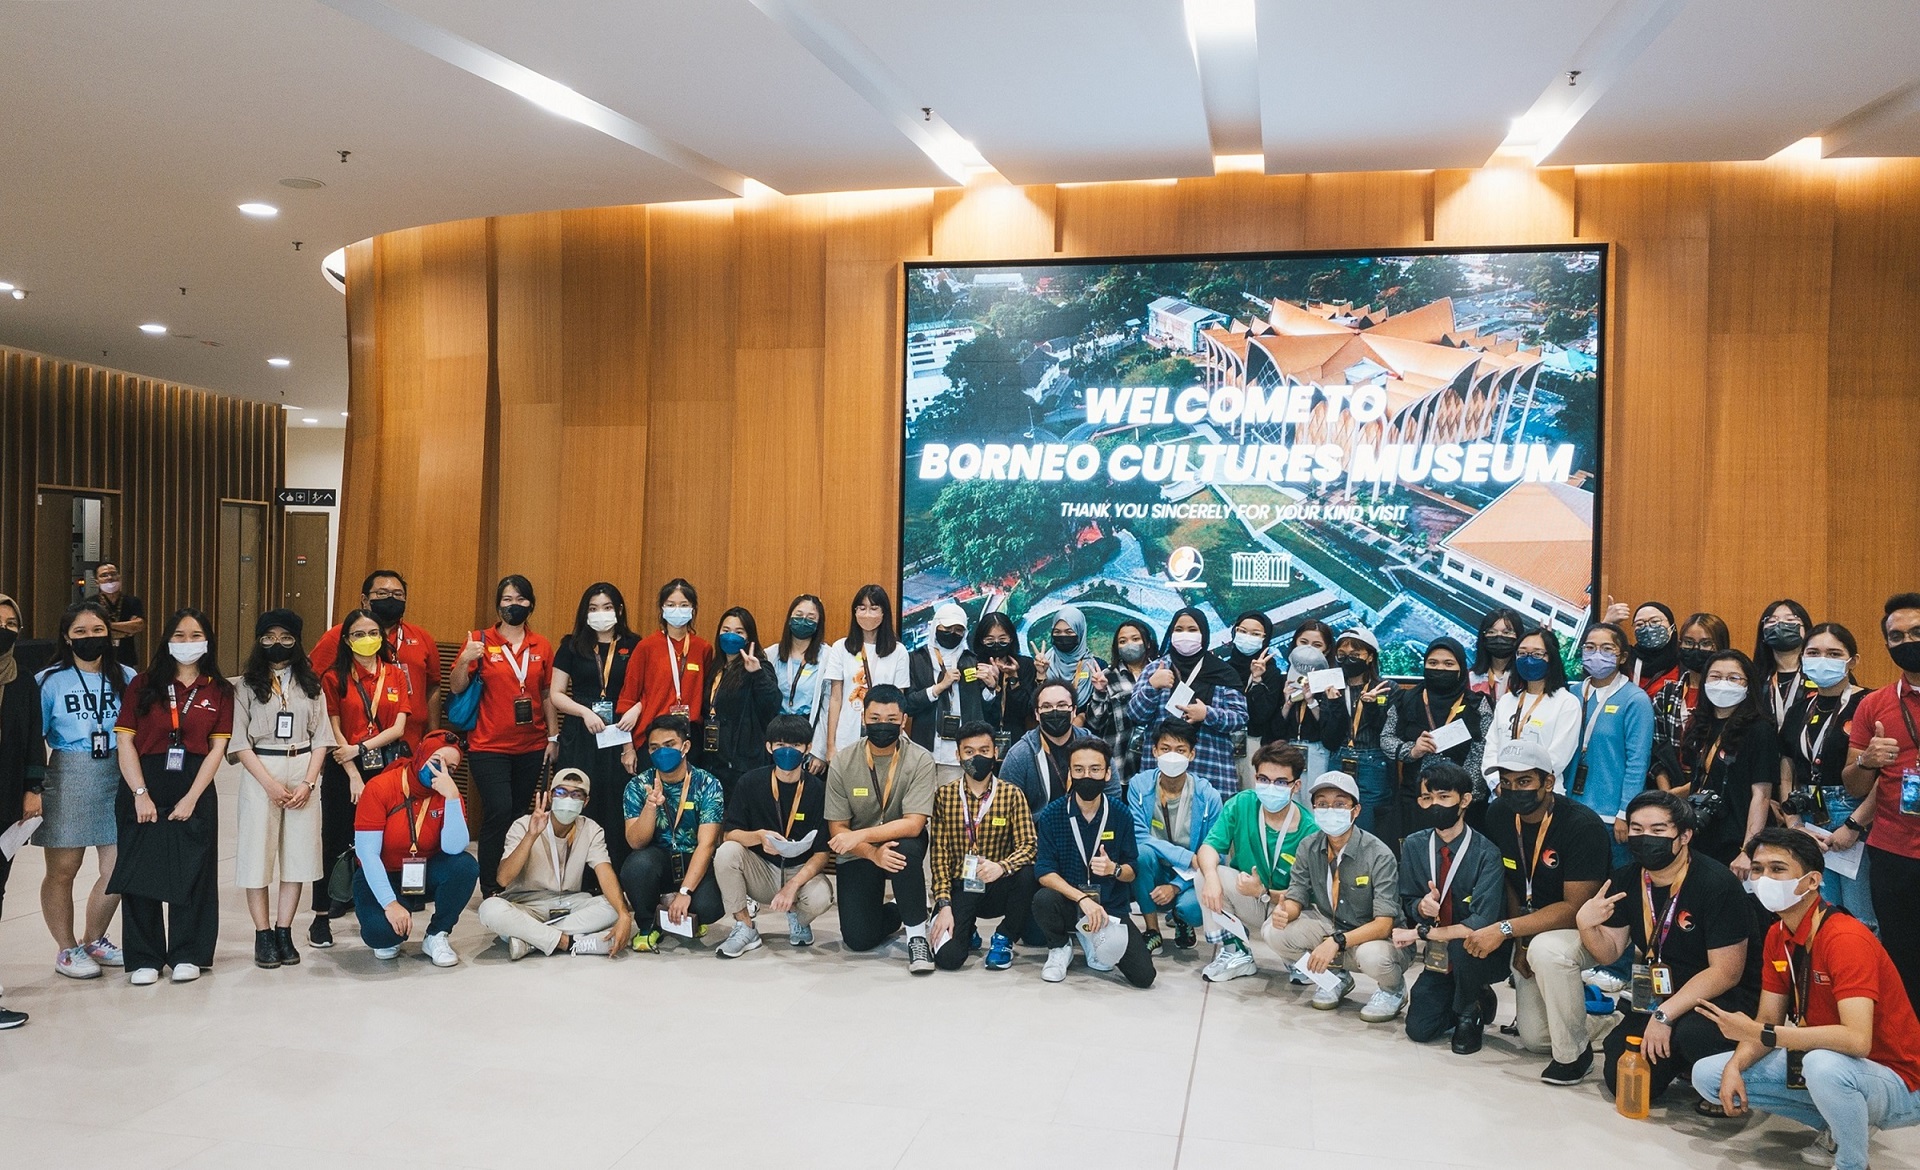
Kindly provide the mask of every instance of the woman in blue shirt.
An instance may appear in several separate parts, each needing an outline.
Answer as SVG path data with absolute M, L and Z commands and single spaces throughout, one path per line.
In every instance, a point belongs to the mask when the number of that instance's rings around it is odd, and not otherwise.
M 1588 629 L 1581 643 L 1581 664 L 1586 677 L 1577 690 L 1582 707 L 1579 740 L 1566 773 L 1568 793 L 1610 823 L 1613 835 L 1613 864 L 1616 869 L 1633 863 L 1627 848 L 1627 804 L 1646 788 L 1653 741 L 1653 712 L 1650 698 L 1620 670 L 1629 657 L 1627 638 L 1620 626 L 1599 622 Z
M 42 801 L 43 822 L 31 841 L 46 850 L 42 902 L 46 923 L 58 946 L 54 969 L 60 974 L 81 980 L 100 977 L 103 966 L 124 966 L 122 952 L 106 935 L 121 899 L 106 892 L 117 858 L 116 792 L 121 781 L 113 730 L 132 669 L 113 660 L 108 614 L 95 602 L 84 602 L 68 608 L 58 625 L 58 660 L 39 675 L 42 734 L 49 751 Z M 75 935 L 73 886 L 89 847 L 96 850 L 98 876 L 88 896 L 83 937 Z

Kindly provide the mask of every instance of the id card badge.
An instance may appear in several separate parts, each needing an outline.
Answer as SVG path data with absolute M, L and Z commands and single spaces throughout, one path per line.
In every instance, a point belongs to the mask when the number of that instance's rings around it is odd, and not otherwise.
M 1910 767 L 1903 773 L 1899 806 L 1900 813 L 1908 815 L 1920 815 L 1920 771 Z
M 184 771 L 185 755 L 184 746 L 174 745 L 168 748 L 166 758 L 165 771 L 177 773 Z
M 1356 750 L 1350 749 L 1345 749 L 1338 756 L 1339 770 L 1351 777 L 1357 773 L 1358 756 Z
M 691 712 L 691 707 L 684 703 L 677 702 L 669 706 L 666 713 L 690 718 Z
M 939 738 L 947 740 L 957 740 L 959 736 L 961 721 L 959 716 L 951 714 L 942 714 L 939 718 L 937 729 L 937 734 Z
M 963 890 L 969 893 L 984 893 L 986 886 L 979 876 L 981 860 L 980 856 L 968 854 L 964 859 L 962 872 Z
M 533 704 L 530 697 L 522 695 L 514 699 L 514 721 L 516 725 L 529 725 L 533 723 Z
M 407 857 L 402 860 L 400 875 L 400 893 L 404 896 L 421 897 L 426 895 L 426 859 L 417 857 Z
M 673 883 L 676 889 L 685 884 L 687 871 L 688 859 L 686 855 L 675 852 L 672 856 L 672 865 Z
M 360 752 L 358 761 L 359 767 L 363 773 L 378 772 L 382 766 L 382 757 L 378 748 L 364 747 Z
M 1630 1006 L 1635 1012 L 1650 1013 L 1658 1006 L 1659 997 L 1655 992 L 1651 965 L 1636 962 L 1631 968 L 1630 985 Z
M 91 757 L 96 760 L 107 759 L 112 753 L 112 742 L 110 734 L 102 728 L 93 732 L 90 738 Z
M 719 737 L 719 729 L 716 722 L 708 722 L 702 726 L 702 740 L 704 752 L 716 753 L 720 750 Z
M 294 736 L 295 721 L 292 711 L 282 711 L 276 714 L 274 737 L 279 740 L 291 740 Z
M 1425 969 L 1440 974 L 1451 973 L 1451 957 L 1448 943 L 1436 940 L 1429 940 L 1424 944 L 1422 958 Z
M 1671 967 L 1663 963 L 1657 963 L 1650 966 L 1650 976 L 1651 988 L 1654 996 L 1662 1000 L 1674 993 L 1674 983 Z
M 601 719 L 603 723 L 610 725 L 616 722 L 613 702 L 603 699 L 594 703 L 591 709 L 596 716 Z

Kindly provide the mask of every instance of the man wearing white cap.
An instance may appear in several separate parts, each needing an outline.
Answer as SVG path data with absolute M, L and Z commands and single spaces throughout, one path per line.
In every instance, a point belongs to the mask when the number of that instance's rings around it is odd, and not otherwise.
M 1391 943 L 1391 931 L 1399 920 L 1398 863 L 1391 849 L 1356 824 L 1361 808 L 1357 784 L 1343 772 L 1327 772 L 1312 780 L 1307 794 L 1318 831 L 1304 840 L 1293 866 L 1287 891 L 1262 929 L 1265 941 L 1289 967 L 1305 958 L 1306 971 L 1315 977 L 1337 972 L 1337 982 L 1321 983 L 1310 1004 L 1320 1010 L 1336 1010 L 1354 986 L 1353 971 L 1362 971 L 1378 986 L 1360 1014 L 1367 1023 L 1385 1023 L 1397 1017 L 1405 1002 L 1404 964 L 1407 957 Z
M 564 948 L 577 955 L 615 955 L 623 951 L 635 928 L 607 851 L 602 827 L 583 815 L 592 781 L 585 771 L 571 768 L 557 772 L 547 792 L 537 793 L 531 813 L 515 820 L 508 830 L 498 874 L 504 889 L 481 903 L 478 914 L 481 924 L 506 942 L 511 960 L 517 961 L 536 949 L 547 955 Z M 583 892 L 583 880 L 587 868 L 593 869 L 605 897 Z
M 927 641 L 909 655 L 910 680 L 901 709 L 912 719 L 911 739 L 934 755 L 936 783 L 943 784 L 960 779 L 963 774 L 956 747 L 961 726 L 983 719 L 982 687 L 975 657 L 965 642 L 969 623 L 964 609 L 949 601 L 936 609 Z

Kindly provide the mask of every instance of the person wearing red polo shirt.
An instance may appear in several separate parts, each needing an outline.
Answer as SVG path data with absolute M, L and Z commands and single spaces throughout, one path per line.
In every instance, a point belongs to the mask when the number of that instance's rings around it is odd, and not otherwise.
M 361 609 L 372 614 L 379 625 L 392 660 L 405 681 L 412 715 L 405 737 L 409 748 L 416 751 L 424 734 L 438 727 L 442 676 L 438 646 L 427 629 L 404 620 L 407 604 L 407 584 L 399 572 L 391 569 L 377 569 L 362 582 Z M 326 675 L 344 654 L 341 625 L 328 629 L 318 640 L 310 660 L 316 672 Z
M 1908 592 L 1890 597 L 1884 606 L 1883 635 L 1889 656 L 1902 673 L 1893 685 L 1879 689 L 1860 701 L 1850 726 L 1850 747 L 1855 754 L 1840 775 L 1848 793 L 1861 798 L 1877 790 L 1876 812 L 1867 840 L 1870 863 L 1869 884 L 1882 942 L 1899 972 L 1909 998 L 1920 998 L 1920 755 L 1915 746 L 1920 743 L 1920 593 Z
M 1756 899 L 1780 918 L 1766 934 L 1758 1019 L 1704 1001 L 1695 1009 L 1712 1018 L 1736 1050 L 1696 1060 L 1691 1077 L 1697 1093 L 1735 1117 L 1757 1108 L 1823 1130 L 1806 1153 L 1830 1152 L 1835 1170 L 1865 1170 L 1871 1131 L 1920 1125 L 1920 1024 L 1892 961 L 1872 932 L 1851 916 L 1825 903 L 1820 894 L 1824 860 L 1820 844 L 1800 830 L 1773 826 L 1756 834 L 1746 850 L 1753 862 Z
M 108 893 L 120 894 L 125 962 L 132 985 L 145 986 L 158 982 L 161 967 L 170 967 L 173 983 L 191 982 L 212 964 L 218 929 L 217 843 L 218 803 L 212 784 L 234 725 L 234 695 L 228 681 L 201 668 L 217 661 L 210 620 L 198 610 L 181 609 L 168 618 L 148 669 L 129 682 L 115 729 L 122 783 L 116 799 L 119 851 Z
M 694 725 L 692 743 L 702 744 L 706 696 L 710 693 L 709 676 L 712 672 L 714 649 L 692 629 L 697 610 L 697 592 L 691 582 L 675 577 L 660 588 L 658 596 L 662 628 L 640 641 L 633 653 L 618 696 L 619 726 L 631 733 L 638 728 L 651 727 L 655 719 L 667 713 L 682 716 Z M 630 776 L 637 771 L 640 758 L 632 743 L 622 749 L 622 765 Z
M 475 725 L 468 742 L 470 774 L 483 811 L 479 842 L 480 879 L 485 897 L 500 892 L 496 874 L 507 833 L 513 821 L 530 807 L 544 767 L 558 755 L 557 713 L 550 697 L 554 652 L 549 641 L 526 624 L 537 602 L 529 579 L 514 573 L 501 579 L 495 590 L 499 621 L 490 629 L 470 636 L 453 665 L 449 688 L 457 695 L 476 682 L 483 687 Z
M 423 738 L 420 756 L 397 760 L 368 781 L 356 807 L 354 847 L 359 863 L 354 880 L 354 902 L 362 938 L 378 959 L 393 960 L 410 934 L 414 915 L 432 901 L 434 908 L 421 948 L 436 967 L 452 967 L 459 962 L 448 937 L 479 881 L 479 863 L 465 851 L 468 835 L 464 809 L 452 776 L 461 759 L 460 741 L 450 732 L 434 732 Z

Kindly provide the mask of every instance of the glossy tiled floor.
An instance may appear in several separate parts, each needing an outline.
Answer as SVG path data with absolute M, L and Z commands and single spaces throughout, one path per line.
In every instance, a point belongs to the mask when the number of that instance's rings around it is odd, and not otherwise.
M 812 951 L 791 952 L 776 928 L 764 948 L 736 962 L 716 962 L 709 947 L 613 960 L 536 956 L 514 966 L 469 915 L 454 935 L 462 966 L 437 971 L 411 948 L 396 965 L 379 963 L 353 937 L 291 969 L 257 971 L 238 891 L 227 888 L 218 970 L 194 985 L 132 988 L 119 976 L 82 984 L 56 977 L 38 907 L 39 851 L 25 850 L 16 866 L 0 926 L 0 973 L 9 1007 L 33 1013 L 30 1025 L 0 1037 L 0 1164 L 27 1167 L 75 1158 L 118 1167 L 616 1167 L 778 1164 L 783 1170 L 1013 1166 L 1356 1170 L 1449 1165 L 1659 1170 L 1668 1167 L 1796 1166 L 1811 1133 L 1784 1121 L 1708 1124 L 1678 1089 L 1648 1123 L 1621 1120 L 1597 1083 L 1557 1090 L 1535 1080 L 1544 1061 L 1498 1038 L 1470 1059 L 1408 1043 L 1395 1026 L 1365 1026 L 1356 1017 L 1365 986 L 1337 1016 L 1308 1010 L 1304 992 L 1257 977 L 1211 988 L 1197 977 L 1204 955 L 1165 959 L 1155 988 L 1141 993 L 1076 965 L 1064 985 L 1042 984 L 1038 953 L 1022 951 L 1012 970 L 909 977 L 900 956 L 843 954 L 830 915 Z M 1920 1167 L 1920 1131 L 1877 1138 L 1875 1167 Z

